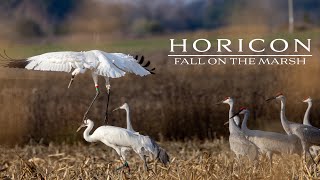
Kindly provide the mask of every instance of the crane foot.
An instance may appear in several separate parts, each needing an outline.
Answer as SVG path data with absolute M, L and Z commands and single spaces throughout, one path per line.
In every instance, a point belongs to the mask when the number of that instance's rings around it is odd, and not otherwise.
M 129 173 L 130 173 L 130 169 L 129 165 L 125 160 L 125 163 L 121 166 L 115 169 L 118 170 L 116 171 L 123 169 L 124 168 L 128 168 Z

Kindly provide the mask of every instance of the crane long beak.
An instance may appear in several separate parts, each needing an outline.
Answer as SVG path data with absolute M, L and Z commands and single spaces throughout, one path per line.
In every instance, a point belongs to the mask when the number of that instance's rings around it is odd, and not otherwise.
M 241 110 L 236 113 L 231 117 L 229 118 L 231 119 L 238 115 L 239 115 L 242 110 Z
M 275 95 L 274 97 L 271 97 L 265 100 L 268 102 L 272 100 L 276 99 Z
M 69 89 L 70 88 L 72 83 L 73 83 L 75 76 L 76 75 L 72 75 L 72 76 L 69 83 L 68 88 Z
M 77 129 L 76 133 L 77 132 L 80 131 L 80 130 L 87 125 L 83 124 Z
M 117 108 L 112 111 L 112 112 L 120 109 L 120 107 Z
M 223 124 L 225 125 L 229 124 L 229 121 L 228 121 Z
M 219 105 L 223 103 L 223 101 L 219 101 L 221 102 L 217 102 L 216 105 Z

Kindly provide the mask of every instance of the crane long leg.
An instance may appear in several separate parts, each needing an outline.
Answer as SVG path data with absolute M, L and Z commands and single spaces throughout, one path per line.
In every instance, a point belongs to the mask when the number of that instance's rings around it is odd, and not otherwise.
M 96 100 L 100 93 L 98 86 L 96 89 L 96 94 L 88 108 L 85 114 L 84 115 L 83 119 L 84 121 L 87 117 L 87 115 L 92 106 Z
M 147 172 L 148 171 L 150 170 L 147 165 L 147 163 L 146 156 L 142 154 L 139 154 L 140 158 L 143 160 L 144 164 L 144 168 Z
M 317 164 L 314 159 L 310 152 L 309 148 L 308 151 L 308 152 L 314 164 L 317 165 Z
M 108 109 L 109 105 L 110 97 L 111 92 L 109 88 L 108 93 L 107 100 L 107 104 L 105 116 L 105 121 L 104 119 L 105 124 L 108 124 Z

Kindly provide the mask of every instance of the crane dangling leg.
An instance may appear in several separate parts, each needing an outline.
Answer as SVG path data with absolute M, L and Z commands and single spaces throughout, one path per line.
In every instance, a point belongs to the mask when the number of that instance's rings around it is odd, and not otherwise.
M 84 115 L 83 120 L 86 120 L 87 119 L 87 115 L 90 110 L 92 106 L 96 100 L 100 93 L 99 87 L 98 84 L 98 76 L 94 73 L 92 73 L 92 75 L 95 85 L 96 90 L 96 94 L 88 108 L 85 114 Z
M 87 119 L 87 115 L 91 108 L 94 103 L 99 95 L 100 93 L 99 88 L 96 84 L 96 94 L 88 108 L 85 114 L 84 115 L 83 120 Z
M 68 87 L 69 89 L 74 80 L 75 76 L 76 75 L 72 75 L 72 76 L 68 85 Z
M 111 88 L 110 84 L 109 79 L 108 77 L 105 77 L 106 84 L 107 94 L 108 94 L 107 97 L 107 103 L 104 122 L 106 124 L 108 124 L 108 110 L 110 98 L 111 91 L 110 90 L 110 86 Z

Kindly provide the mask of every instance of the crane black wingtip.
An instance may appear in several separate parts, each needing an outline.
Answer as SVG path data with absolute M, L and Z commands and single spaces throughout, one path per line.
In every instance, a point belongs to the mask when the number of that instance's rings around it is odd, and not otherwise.
M 140 61 L 138 62 L 141 66 L 144 61 L 144 56 L 141 56 Z
M 150 65 L 150 61 L 149 61 L 142 67 L 148 67 Z

